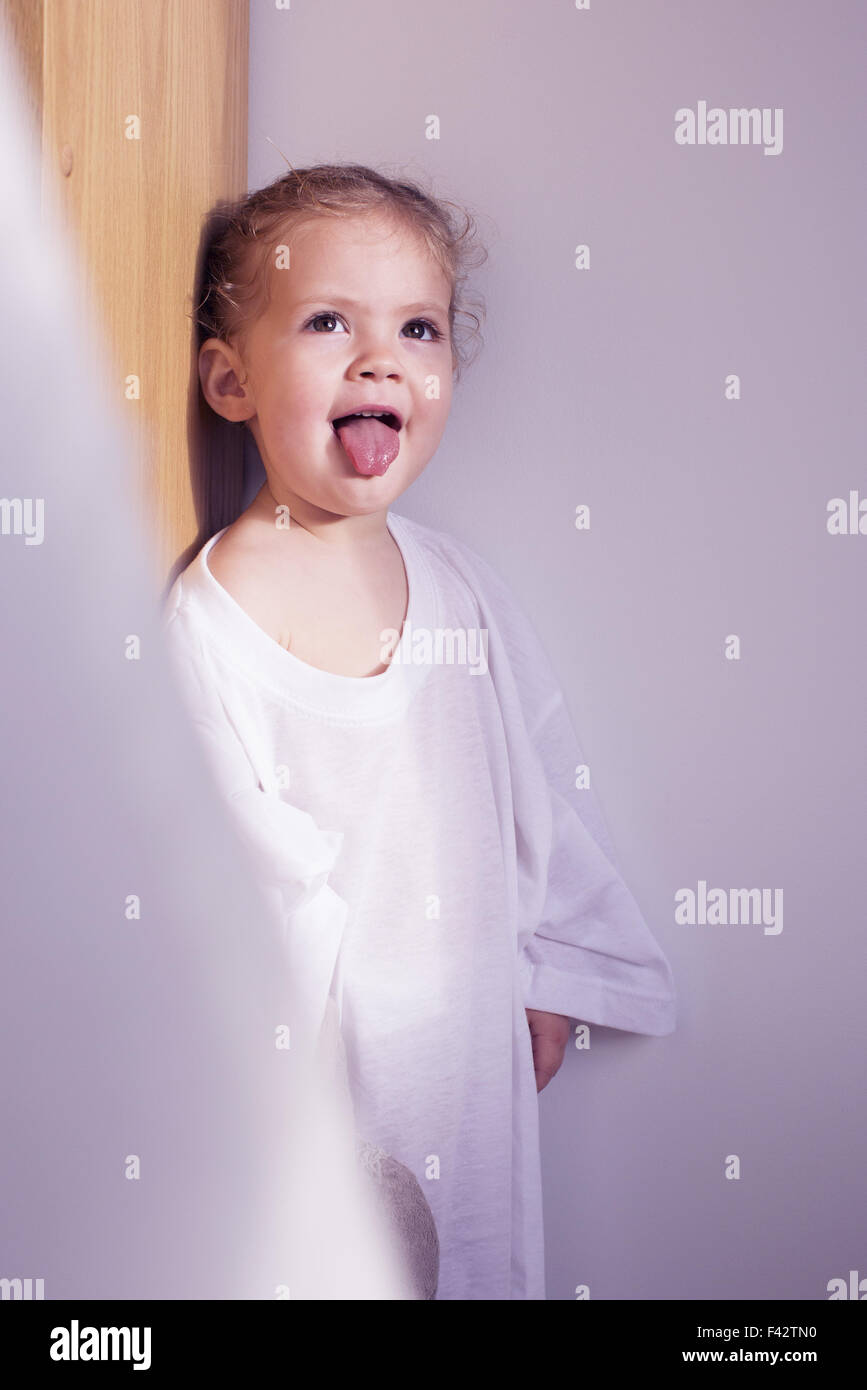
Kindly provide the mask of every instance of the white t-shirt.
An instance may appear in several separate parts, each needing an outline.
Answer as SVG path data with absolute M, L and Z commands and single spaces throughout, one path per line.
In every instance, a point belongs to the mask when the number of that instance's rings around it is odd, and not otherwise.
M 386 672 L 368 678 L 325 673 L 294 657 L 264 632 L 215 580 L 206 562 L 218 532 L 174 584 L 166 606 L 166 630 L 174 660 L 220 783 L 278 907 L 293 978 L 305 1006 L 298 1027 L 312 1037 L 324 1019 L 329 994 L 337 1003 L 359 1136 L 408 1165 L 433 1210 L 440 1242 L 439 1299 L 541 1299 L 545 1298 L 537 1094 L 525 1007 L 558 1012 L 576 1020 L 658 1036 L 674 1031 L 675 995 L 669 966 L 621 877 L 594 793 L 574 788 L 581 755 L 559 687 L 540 642 L 503 581 L 466 544 L 390 511 L 387 524 L 403 556 L 409 587 L 408 610 L 399 645 Z

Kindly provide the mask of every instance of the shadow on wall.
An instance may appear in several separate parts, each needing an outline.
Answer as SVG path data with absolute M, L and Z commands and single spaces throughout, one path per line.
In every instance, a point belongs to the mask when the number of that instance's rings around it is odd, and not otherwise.
M 217 415 L 208 404 L 200 388 L 198 374 L 198 353 L 207 335 L 197 321 L 197 312 L 207 295 L 209 245 L 225 223 L 225 217 L 221 203 L 209 212 L 203 220 L 194 273 L 190 310 L 190 348 L 187 414 L 187 437 L 193 499 L 198 526 L 197 535 L 172 566 L 162 593 L 164 599 L 178 576 L 194 558 L 203 545 L 217 532 L 236 520 L 244 508 L 245 454 L 250 445 L 258 458 L 258 451 L 245 423 L 230 422 Z

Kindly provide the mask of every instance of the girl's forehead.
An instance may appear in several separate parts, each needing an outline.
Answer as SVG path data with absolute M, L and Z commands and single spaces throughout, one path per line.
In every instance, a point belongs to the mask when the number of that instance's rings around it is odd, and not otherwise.
M 381 210 L 372 210 L 368 212 L 342 215 L 313 217 L 287 229 L 283 240 L 300 255 L 320 250 L 356 252 L 360 249 L 378 249 L 384 255 L 400 254 L 421 259 L 433 259 L 420 230 L 393 215 L 389 215 Z
M 374 211 L 364 214 L 354 214 L 343 217 L 316 217 L 286 232 L 280 239 L 290 250 L 289 264 L 299 272 L 295 280 L 311 277 L 332 279 L 337 275 L 358 276 L 363 265 L 369 269 L 371 258 L 375 258 L 384 272 L 397 279 L 398 269 L 442 292 L 448 285 L 448 278 L 419 231 L 395 218 Z

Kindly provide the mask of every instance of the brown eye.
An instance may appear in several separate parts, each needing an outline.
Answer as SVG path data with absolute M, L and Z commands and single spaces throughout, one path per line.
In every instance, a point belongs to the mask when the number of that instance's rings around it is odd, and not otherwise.
M 335 323 L 341 322 L 338 314 L 329 311 L 320 313 L 312 317 L 304 327 L 308 328 L 324 320 L 331 321 Z
M 424 329 L 428 329 L 432 335 L 430 339 L 426 339 L 414 335 L 410 335 L 416 338 L 416 341 L 436 341 L 443 336 L 436 327 L 429 321 L 425 319 L 416 319 L 405 325 L 405 329 L 411 327 L 418 326 Z

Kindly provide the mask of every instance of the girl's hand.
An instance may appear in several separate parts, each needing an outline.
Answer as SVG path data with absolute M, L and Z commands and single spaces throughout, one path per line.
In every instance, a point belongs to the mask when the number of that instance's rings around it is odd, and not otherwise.
M 544 1088 L 560 1068 L 571 1031 L 571 1020 L 566 1016 L 539 1010 L 525 1009 L 531 1037 L 537 1093 Z

